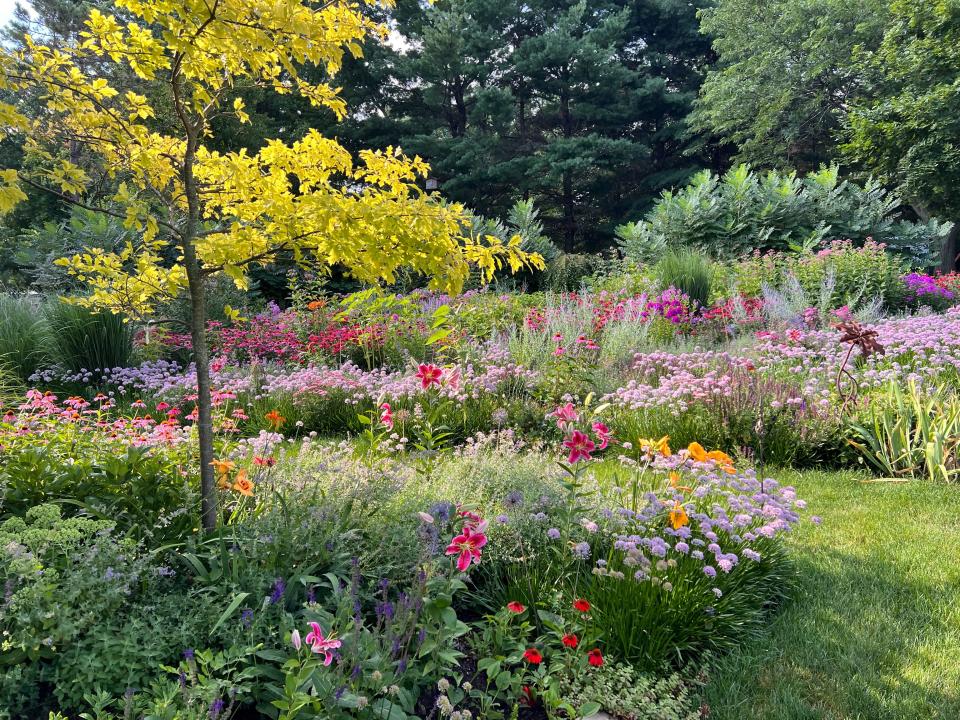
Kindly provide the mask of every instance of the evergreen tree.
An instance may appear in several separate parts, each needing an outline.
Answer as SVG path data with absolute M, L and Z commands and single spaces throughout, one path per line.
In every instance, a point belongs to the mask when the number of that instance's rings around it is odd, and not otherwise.
M 445 193 L 489 215 L 504 215 L 517 198 L 535 199 L 548 233 L 568 250 L 578 247 L 594 249 L 613 240 L 613 228 L 627 217 L 639 215 L 661 189 L 684 182 L 704 159 L 683 155 L 689 146 L 684 124 L 710 55 L 709 42 L 697 34 L 696 5 L 677 1 L 646 2 L 549 0 L 494 2 L 490 0 L 444 0 L 399 28 L 408 35 L 411 50 L 404 59 L 408 78 L 413 79 L 408 107 L 419 132 L 397 138 L 407 150 L 422 154 L 432 165 Z

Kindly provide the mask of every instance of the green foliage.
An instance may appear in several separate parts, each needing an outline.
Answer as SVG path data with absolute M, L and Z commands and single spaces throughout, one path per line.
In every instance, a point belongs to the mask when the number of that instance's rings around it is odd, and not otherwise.
M 849 137 L 843 151 L 890 181 L 903 185 L 905 195 L 927 211 L 951 218 L 960 217 L 960 203 L 956 191 L 960 178 L 960 126 L 956 119 L 960 114 L 960 97 L 956 91 L 956 79 L 960 69 L 960 8 L 955 0 L 930 3 L 926 0 L 894 0 L 890 5 L 890 19 L 886 25 L 881 45 L 864 47 L 858 56 L 864 69 L 866 87 L 852 107 L 849 119 Z
M 718 60 L 708 70 L 692 120 L 694 130 L 711 132 L 737 145 L 737 159 L 766 167 L 812 169 L 833 160 L 837 133 L 843 124 L 849 100 L 861 87 L 864 75 L 854 59 L 855 48 L 877 48 L 890 10 L 888 0 L 719 0 L 700 12 L 702 31 L 710 37 Z
M 121 439 L 109 440 L 106 436 L 68 422 L 57 423 L 41 435 L 4 433 L 0 469 L 0 506 L 5 514 L 23 514 L 36 505 L 51 502 L 63 503 L 64 511 L 108 519 L 123 530 L 136 535 L 178 540 L 190 532 L 196 522 L 195 490 L 189 477 L 181 476 L 180 468 L 188 456 L 184 449 L 135 447 Z
M 773 171 L 763 174 L 752 172 L 748 166 L 742 164 L 726 173 L 722 178 L 705 171 L 696 176 L 690 185 L 678 192 L 665 192 L 644 220 L 645 229 L 635 231 L 634 236 L 646 236 L 671 248 L 689 247 L 700 249 L 715 257 L 734 258 L 756 251 L 810 249 L 829 239 L 848 239 L 859 245 L 869 238 L 889 244 L 893 250 L 928 265 L 950 226 L 932 221 L 923 226 L 896 221 L 900 200 L 872 180 L 862 187 L 840 178 L 838 168 L 833 167 L 799 178 L 794 173 L 782 174 Z M 622 246 L 628 257 L 642 252 L 642 247 L 627 239 Z
M 45 325 L 39 304 L 27 296 L 0 295 L 0 363 L 22 381 L 26 382 L 44 363 L 47 357 L 45 350 Z
M 554 292 L 577 291 L 581 289 L 586 282 L 602 265 L 602 259 L 596 255 L 572 253 L 560 253 L 547 268 L 545 282 L 548 289 Z
M 700 148 L 692 150 L 693 158 L 681 154 L 692 144 L 685 135 L 683 121 L 692 104 L 709 51 L 709 41 L 699 34 L 695 10 L 705 3 L 672 0 L 636 5 L 620 2 L 605 4 L 543 0 L 531 3 L 493 3 L 488 0 L 469 0 L 457 3 L 441 2 L 415 13 L 400 12 L 398 29 L 413 45 L 398 58 L 377 58 L 376 73 L 407 78 L 406 91 L 376 92 L 377 102 L 390 105 L 392 113 L 359 123 L 358 134 L 381 133 L 428 160 L 444 194 L 491 215 L 504 215 L 519 193 L 536 201 L 549 235 L 566 251 L 597 249 L 611 240 L 614 228 L 624 217 L 638 214 L 661 189 L 685 180 L 701 161 Z
M 590 699 L 599 698 L 602 709 L 617 717 L 628 717 L 637 720 L 697 720 L 702 717 L 701 711 L 693 682 L 681 674 L 664 668 L 652 673 L 646 673 L 629 664 L 619 663 L 608 663 L 587 673 L 570 675 L 562 684 L 563 694 L 575 707 Z
M 4 251 L 0 266 L 0 278 L 4 273 L 4 265 L 9 268 L 6 272 L 14 282 L 10 284 L 26 289 L 34 289 L 46 294 L 62 294 L 76 291 L 80 284 L 63 268 L 53 262 L 59 258 L 96 249 L 116 251 L 135 236 L 133 232 L 124 228 L 121 219 L 84 209 L 74 208 L 66 219 L 59 221 L 48 221 L 38 226 L 28 226 L 6 240 L 0 240 L 0 250 Z
M 871 467 L 889 478 L 925 478 L 936 481 L 955 482 L 960 478 L 960 400 L 953 389 L 943 386 L 929 390 L 921 389 L 912 379 L 906 389 L 892 382 L 849 422 L 850 441 Z
M 651 225 L 642 221 L 636 221 L 623 224 L 616 227 L 615 232 L 616 241 L 628 257 L 639 263 L 647 264 L 657 262 L 667 249 L 667 243 L 665 237 L 654 233 Z
M 670 250 L 659 260 L 654 270 L 662 288 L 673 287 L 683 292 L 700 307 L 708 307 L 710 303 L 713 276 L 714 272 L 711 261 L 702 252 L 686 249 Z
M 47 305 L 44 313 L 47 330 L 48 355 L 69 372 L 78 373 L 92 370 L 127 366 L 133 351 L 133 329 L 123 316 L 106 310 L 97 311 L 73 304 L 52 300 Z
M 64 708 L 82 708 L 82 695 L 96 684 L 106 684 L 118 675 L 126 682 L 134 679 L 128 660 L 142 671 L 145 659 L 149 674 L 156 672 L 149 655 L 176 637 L 174 625 L 161 619 L 150 627 L 161 634 L 145 647 L 141 637 L 115 635 L 132 600 L 157 580 L 156 567 L 136 542 L 113 533 L 113 522 L 79 517 L 63 518 L 58 505 L 42 504 L 28 509 L 24 518 L 13 516 L 0 525 L 0 542 L 6 550 L 0 556 L 0 578 L 8 592 L 0 622 L 3 636 L 2 666 L 5 674 L 14 668 L 21 680 L 18 688 L 0 683 L 0 706 L 38 718 L 36 701 L 43 707 L 53 700 L 47 688 L 54 688 L 54 695 Z M 92 649 L 108 640 L 109 651 L 99 656 Z M 184 617 L 176 617 L 177 625 L 185 621 Z M 136 614 L 144 621 L 150 614 Z M 140 630 L 150 630 L 141 621 Z M 135 622 L 124 629 L 135 630 Z M 112 633 L 103 626 L 113 624 Z

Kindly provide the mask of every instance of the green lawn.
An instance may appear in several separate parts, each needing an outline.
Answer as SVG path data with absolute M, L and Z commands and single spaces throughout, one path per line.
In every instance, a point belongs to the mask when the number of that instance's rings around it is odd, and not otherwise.
M 924 484 L 862 484 L 856 474 L 807 472 L 776 474 L 798 488 L 799 495 L 809 502 L 808 512 L 824 519 L 820 527 L 805 522 L 791 539 L 800 579 L 797 591 L 772 621 L 766 639 L 721 660 L 706 689 L 711 720 L 863 719 L 869 720 L 960 719 L 960 487 Z

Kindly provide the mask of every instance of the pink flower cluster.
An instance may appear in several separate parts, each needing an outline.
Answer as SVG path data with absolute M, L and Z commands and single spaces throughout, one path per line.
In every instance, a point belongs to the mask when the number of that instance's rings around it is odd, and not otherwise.
M 572 403 L 570 402 L 556 408 L 549 416 L 555 418 L 557 427 L 566 434 L 562 445 L 568 453 L 568 463 L 573 465 L 581 461 L 591 461 L 593 451 L 606 449 L 612 440 L 612 433 L 606 425 L 600 422 L 594 422 L 591 427 L 596 438 L 596 442 L 586 433 L 576 428 L 575 424 L 580 418 Z

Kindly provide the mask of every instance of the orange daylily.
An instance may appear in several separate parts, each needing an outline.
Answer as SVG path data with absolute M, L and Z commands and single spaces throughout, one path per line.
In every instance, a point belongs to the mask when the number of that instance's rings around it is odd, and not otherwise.
M 285 419 L 277 410 L 273 410 L 265 414 L 265 419 L 269 421 L 272 426 L 277 429 L 282 425 Z
M 249 497 L 253 497 L 253 490 L 254 484 L 248 477 L 247 471 L 245 469 L 241 469 L 238 473 L 232 487 L 236 491 L 241 494 Z
M 235 462 L 228 460 L 220 460 L 216 459 L 211 462 L 213 466 L 216 474 L 221 477 L 228 475 L 235 467 Z
M 671 487 L 677 489 L 688 492 L 693 489 L 688 486 L 680 485 L 680 475 L 674 471 L 669 474 L 670 483 Z
M 222 490 L 227 490 L 231 488 L 231 483 L 228 476 L 225 474 L 219 476 L 217 482 L 217 487 Z
M 307 309 L 314 311 L 319 309 L 323 307 L 325 303 L 320 300 L 314 300 L 307 304 Z
M 689 444 L 687 449 L 690 456 L 695 462 L 705 462 L 709 459 L 706 451 L 698 442 L 693 442 Z
M 714 450 L 707 453 L 708 458 L 717 463 L 723 470 L 729 474 L 734 474 L 735 470 L 732 458 L 724 452 L 718 450 Z
M 689 519 L 684 507 L 679 502 L 675 502 L 674 508 L 669 512 L 669 521 L 674 530 L 689 524 Z
M 669 439 L 669 436 L 662 436 L 659 440 L 647 439 L 641 439 L 637 442 L 642 448 L 646 448 L 648 454 L 652 455 L 658 453 L 665 457 L 670 457 L 672 453 L 668 443 Z

